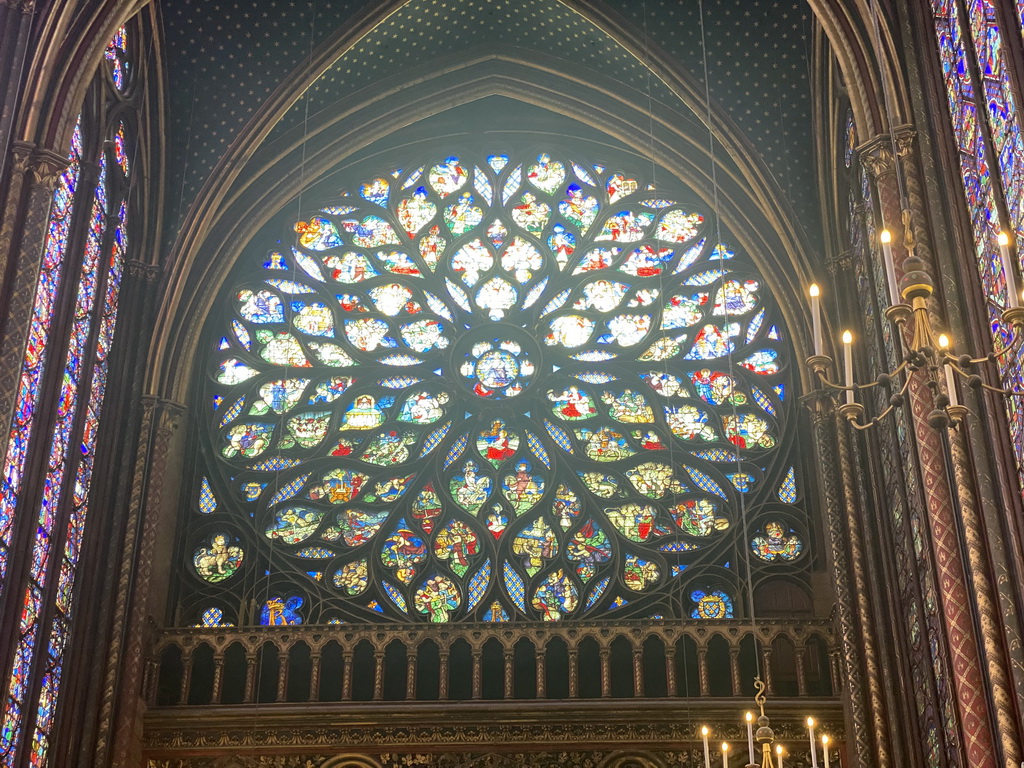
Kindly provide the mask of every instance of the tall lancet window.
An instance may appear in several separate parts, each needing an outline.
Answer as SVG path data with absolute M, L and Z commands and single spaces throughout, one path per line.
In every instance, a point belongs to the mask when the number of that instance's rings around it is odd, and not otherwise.
M 972 222 L 977 267 L 997 348 L 1009 337 L 1010 331 L 1001 324 L 1000 314 L 1007 305 L 1006 284 L 997 238 L 1002 227 L 1014 235 L 1020 255 L 1024 236 L 1024 139 L 1021 134 L 1019 95 L 1012 86 L 1003 40 L 1006 31 L 998 26 L 996 7 L 992 0 L 970 0 L 961 6 L 956 0 L 932 0 L 935 28 L 968 211 Z M 1024 405 L 1020 398 L 1006 398 L 1006 409 L 1021 482 L 1024 487 Z M 1024 391 L 1024 360 L 1003 358 L 1001 368 L 1004 386 Z
M 46 766 L 60 696 L 66 650 L 73 616 L 76 575 L 88 512 L 98 426 L 102 411 L 126 251 L 133 134 L 128 122 L 133 114 L 126 91 L 133 86 L 129 32 L 123 27 L 111 41 L 94 85 L 104 95 L 100 109 L 89 107 L 79 118 L 73 132 L 67 168 L 58 180 L 54 193 L 14 418 L 8 437 L 0 496 L 0 589 L 18 593 L 20 606 L 12 656 L 6 660 L 7 685 L 0 728 L 0 765 Z M 34 455 L 41 457 L 42 474 L 37 477 L 26 475 L 26 466 Z M 43 407 L 52 397 L 56 407 Z
M 739 615 L 748 562 L 754 583 L 807 569 L 807 524 L 794 454 L 788 347 L 775 305 L 752 264 L 689 192 L 651 184 L 632 170 L 548 152 L 429 156 L 362 182 L 299 218 L 283 244 L 254 243 L 211 325 L 212 345 L 203 395 L 207 422 L 193 505 L 181 537 L 179 615 L 196 625 L 564 620 L 630 617 L 722 619 Z

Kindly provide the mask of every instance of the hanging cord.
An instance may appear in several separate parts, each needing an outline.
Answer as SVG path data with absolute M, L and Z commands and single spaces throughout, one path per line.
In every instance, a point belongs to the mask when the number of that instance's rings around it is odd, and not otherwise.
M 739 418 L 735 400 L 737 379 L 734 375 L 734 347 L 729 336 L 729 310 L 726 292 L 725 255 L 721 235 L 721 223 L 714 134 L 710 96 L 710 86 L 703 0 L 698 0 L 705 93 L 706 119 L 708 133 L 713 195 L 712 210 L 715 222 L 715 233 L 719 267 L 723 273 L 719 281 L 723 310 L 723 328 L 728 346 L 727 371 L 731 381 L 729 390 L 734 434 L 739 438 Z M 757 640 L 757 621 L 754 601 L 750 549 L 747 543 L 748 528 L 746 493 L 737 489 L 740 509 L 741 547 L 743 551 L 750 624 L 753 640 L 753 649 L 756 674 L 761 676 L 761 664 Z M 733 443 L 736 469 L 735 477 L 739 480 L 744 473 L 739 446 Z
M 880 81 L 883 97 L 883 103 L 887 127 L 888 129 L 901 210 L 909 211 L 909 203 L 899 157 L 897 141 L 892 116 L 895 110 L 882 55 L 881 38 L 877 4 L 876 0 L 869 0 L 871 14 L 875 53 L 877 60 Z M 909 226 L 909 221 L 905 221 L 905 226 Z
M 298 183 L 299 192 L 296 199 L 295 220 L 301 222 L 303 214 L 303 194 L 305 190 L 308 132 L 311 86 L 304 91 L 303 135 L 301 144 Z M 267 563 L 262 600 L 256 599 L 254 620 L 262 622 L 262 614 L 270 599 L 274 577 L 274 560 L 276 536 L 269 540 Z M 263 671 L 263 644 L 257 656 L 252 731 L 254 738 L 259 726 L 260 704 L 260 693 Z M 306 71 L 312 66 L 317 9 L 315 0 L 308 3 L 310 14 L 306 63 Z M 290 301 L 285 300 L 283 308 L 286 328 L 294 328 L 294 311 Z M 288 650 L 278 649 L 278 679 L 291 660 Z M 284 468 L 280 464 L 275 468 L 272 499 L 282 488 L 281 477 Z M 278 415 L 276 431 L 282 438 L 288 413 L 283 409 Z M 290 261 L 289 275 L 293 282 L 299 276 L 294 256 Z M 252 738 L 252 755 L 257 753 L 256 739 Z M 281 597 L 287 604 L 287 593 L 282 593 Z M 307 614 L 312 605 L 306 604 Z M 258 591 L 254 583 L 254 597 Z M 311 700 L 316 692 L 310 691 Z M 278 682 L 274 680 L 275 690 Z M 255 578 L 260 579 L 257 571 Z M 284 694 L 287 700 L 287 689 Z
M 646 0 L 641 5 L 644 36 L 644 65 L 646 72 L 646 89 L 648 113 L 649 145 L 649 155 L 651 163 L 651 184 L 655 191 L 659 191 L 657 183 L 657 164 L 655 158 L 655 124 L 653 112 L 652 81 L 650 43 Z M 675 577 L 670 563 L 666 576 L 670 581 L 666 608 L 675 611 L 680 620 L 685 618 L 685 605 L 681 578 L 676 584 L 671 581 Z M 687 645 L 684 638 L 682 649 L 682 689 L 685 694 L 689 689 L 689 666 L 686 662 L 687 654 Z M 684 730 L 689 733 L 694 727 L 694 719 L 688 696 L 684 695 Z M 670 433 L 667 442 L 669 465 L 672 469 L 671 484 L 677 464 L 675 454 L 676 447 Z M 656 301 L 665 302 L 665 270 L 659 267 L 658 278 L 659 289 Z M 668 360 L 662 362 L 662 373 L 666 378 L 670 376 Z M 679 683 L 677 679 L 676 687 L 678 693 Z

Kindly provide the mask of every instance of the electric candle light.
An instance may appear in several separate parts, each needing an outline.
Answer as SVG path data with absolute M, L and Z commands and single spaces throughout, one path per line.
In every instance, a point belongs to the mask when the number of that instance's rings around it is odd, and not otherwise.
M 817 768 L 818 764 L 817 762 L 816 745 L 814 733 L 815 722 L 812 717 L 808 717 L 806 721 L 809 732 L 809 738 L 811 753 L 812 768 Z
M 701 733 L 703 741 L 704 755 L 705 768 L 711 768 L 708 736 L 710 732 L 707 726 L 701 726 Z
M 883 229 L 880 234 L 880 239 L 883 250 L 887 281 L 890 293 L 890 300 L 892 305 L 901 304 L 895 270 L 891 244 L 891 234 L 887 229 Z
M 722 768 L 728 768 L 728 756 L 729 746 L 727 742 L 722 742 L 721 746 L 722 758 Z
M 813 344 L 814 354 L 818 356 L 822 355 L 822 339 L 820 309 L 820 290 L 817 284 L 812 283 L 809 288 L 809 292 L 811 304 L 812 318 Z
M 851 332 L 847 330 L 843 332 L 842 339 L 844 346 L 844 357 L 846 396 L 846 403 L 851 404 L 854 402 L 853 379 L 852 344 L 853 338 Z
M 945 377 L 945 382 L 950 406 L 958 406 L 957 394 L 955 386 L 955 377 L 953 369 L 951 365 L 947 363 L 943 366 Z M 938 341 L 940 348 L 947 352 L 950 345 L 949 337 L 944 334 L 940 334 Z
M 777 762 L 777 768 L 783 768 L 783 748 L 780 744 L 776 746 Z
M 753 725 L 754 717 L 753 713 L 748 711 L 745 716 L 747 727 L 748 750 L 749 756 L 749 764 L 755 764 L 755 754 L 753 732 Z
M 824 768 L 830 768 L 829 746 L 829 738 L 827 734 L 823 734 L 821 738 L 823 746 L 824 762 Z
M 998 233 L 998 242 L 1002 259 L 1003 268 L 1007 289 L 1008 304 L 1011 309 L 1020 306 L 1020 297 L 1016 285 L 1016 275 L 1009 247 L 1009 236 L 1004 232 Z

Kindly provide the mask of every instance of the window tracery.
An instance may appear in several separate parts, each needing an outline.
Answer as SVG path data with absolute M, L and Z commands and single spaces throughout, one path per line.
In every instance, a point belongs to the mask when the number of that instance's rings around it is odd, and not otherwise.
M 1006 284 L 997 238 L 1002 227 L 1013 231 L 1019 245 L 1024 236 L 1024 141 L 1021 135 L 1019 113 L 1003 50 L 1003 29 L 998 25 L 995 6 L 988 0 L 969 0 L 966 18 L 954 0 L 932 0 L 935 32 L 968 212 L 974 234 L 977 267 L 995 346 L 999 349 L 1012 334 L 1003 324 L 1000 314 L 1007 305 Z M 1024 408 L 1018 398 L 1004 399 L 1020 479 L 1024 486 Z M 1024 363 L 1020 359 L 1000 359 L 1000 373 L 1005 387 L 1019 391 L 1024 387 Z M 999 205 L 1000 196 L 1009 221 L 1000 222 Z
M 21 606 L 0 727 L 0 762 L 43 767 L 47 762 L 64 672 L 65 652 L 71 627 L 74 589 L 88 511 L 97 437 L 106 387 L 108 359 L 113 340 L 126 249 L 131 132 L 122 120 L 104 137 L 98 117 L 91 111 L 80 116 L 73 130 L 67 168 L 60 177 L 54 192 L 14 420 L 9 436 L 0 495 L 0 589 L 19 589 Z M 32 526 L 26 583 L 13 581 L 22 575 L 6 572 L 11 541 L 18 524 Z M 121 92 L 130 83 L 126 28 L 121 28 L 106 50 L 106 59 L 111 63 L 114 88 Z M 31 451 L 44 446 L 44 472 L 38 488 L 25 486 L 25 466 Z M 64 336 L 54 336 L 54 320 L 61 313 L 62 295 L 68 295 L 69 327 Z M 55 394 L 56 406 L 52 420 L 41 421 L 40 398 L 47 389 Z M 82 173 L 87 164 L 96 168 L 93 176 Z
M 237 606 L 256 601 L 252 623 L 554 620 L 611 615 L 732 617 L 736 563 L 745 547 L 765 569 L 801 557 L 805 536 L 795 468 L 784 462 L 788 404 L 787 353 L 774 307 L 754 269 L 735 247 L 716 242 L 716 231 L 699 207 L 614 168 L 543 154 L 536 156 L 452 156 L 373 178 L 296 222 L 294 245 L 274 249 L 241 277 L 221 321 L 208 381 L 207 472 L 200 478 L 183 567 L 193 622 L 244 615 Z M 740 495 L 757 524 L 741 532 Z

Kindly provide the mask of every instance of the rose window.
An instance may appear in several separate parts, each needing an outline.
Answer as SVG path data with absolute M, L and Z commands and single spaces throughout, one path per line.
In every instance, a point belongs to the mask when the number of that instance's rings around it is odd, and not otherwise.
M 217 347 L 206 390 L 213 409 L 187 558 L 196 617 L 215 608 L 218 616 L 253 623 L 556 620 L 605 616 L 730 617 L 744 561 L 760 569 L 783 568 L 806 550 L 794 469 L 786 463 L 787 353 L 774 307 L 752 265 L 684 191 L 663 190 L 624 170 L 543 154 L 520 160 L 499 155 L 446 157 L 370 179 L 294 223 L 294 239 L 241 268 L 216 333 Z M 740 506 L 747 511 L 747 531 L 740 531 Z

